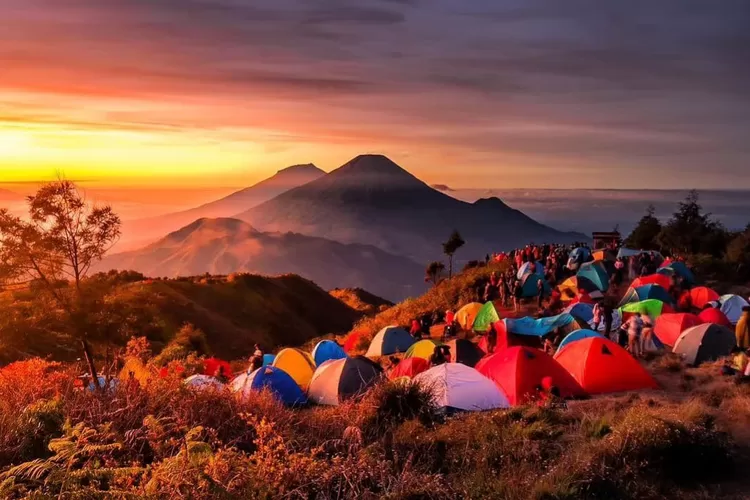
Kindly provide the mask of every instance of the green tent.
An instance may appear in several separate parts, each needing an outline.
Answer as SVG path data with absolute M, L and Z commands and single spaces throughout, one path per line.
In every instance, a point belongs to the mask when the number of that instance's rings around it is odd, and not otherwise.
M 580 279 L 585 278 L 595 285 L 600 291 L 605 292 L 607 291 L 609 284 L 609 275 L 604 265 L 599 262 L 589 262 L 581 265 L 579 270 L 576 275 Z
M 479 332 L 489 332 L 491 324 L 498 321 L 501 319 L 495 307 L 493 302 L 490 301 L 485 304 L 477 314 L 473 324 L 473 330 Z
M 633 314 L 638 312 L 647 314 L 653 321 L 663 313 L 669 312 L 673 312 L 672 308 L 660 300 L 654 299 L 648 299 L 638 302 L 630 303 L 625 305 L 620 308 L 620 313 L 629 313 Z

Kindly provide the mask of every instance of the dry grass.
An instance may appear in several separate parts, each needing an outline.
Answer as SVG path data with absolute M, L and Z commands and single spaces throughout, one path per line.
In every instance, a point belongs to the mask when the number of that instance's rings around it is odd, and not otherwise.
M 176 498 L 494 498 L 506 499 L 656 498 L 740 498 L 748 486 L 744 471 L 750 437 L 750 387 L 719 375 L 715 365 L 672 372 L 662 360 L 653 361 L 663 385 L 678 386 L 687 374 L 695 385 L 689 392 L 674 390 L 614 395 L 572 402 L 567 410 L 534 406 L 445 417 L 434 406 L 428 393 L 413 384 L 386 382 L 377 386 L 360 400 L 336 407 L 284 408 L 267 392 L 241 402 L 225 391 L 192 391 L 172 379 L 150 379 L 143 387 L 134 385 L 102 394 L 69 390 L 70 375 L 60 366 L 36 360 L 0 370 L 0 498 L 20 498 L 32 495 L 88 498 L 105 496 Z M 21 386 L 31 372 L 36 383 Z

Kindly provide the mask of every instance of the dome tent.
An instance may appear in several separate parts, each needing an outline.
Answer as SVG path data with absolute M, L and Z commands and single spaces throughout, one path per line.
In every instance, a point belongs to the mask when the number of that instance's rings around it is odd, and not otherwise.
M 382 375 L 382 368 L 376 363 L 362 356 L 358 356 L 351 358 L 347 358 L 327 361 L 317 369 L 311 380 L 308 394 L 309 400 L 317 404 L 338 406 L 343 401 L 359 396 L 376 383 Z
M 673 352 L 681 355 L 688 364 L 696 366 L 706 361 L 712 361 L 724 356 L 728 356 L 736 344 L 736 340 L 734 332 L 725 327 L 719 325 L 707 323 L 692 327 L 684 331 L 677 340 L 673 348 Z
M 732 328 L 732 324 L 723 312 L 718 308 L 712 307 L 708 307 L 701 311 L 698 316 L 703 323 L 711 323 L 730 328 Z
M 230 389 L 241 397 L 245 398 L 249 396 L 251 392 L 256 391 L 269 390 L 279 401 L 288 406 L 303 405 L 307 403 L 307 398 L 299 386 L 290 375 L 278 368 L 271 366 L 264 366 L 252 372 L 247 372 L 239 375 L 230 383 Z
M 422 359 L 429 360 L 434 352 L 435 346 L 440 345 L 439 343 L 433 340 L 428 339 L 424 339 L 414 343 L 406 352 L 404 356 L 404 359 L 415 357 L 424 358 Z
M 347 357 L 346 353 L 339 344 L 331 340 L 322 340 L 316 344 L 312 351 L 311 355 L 316 366 L 320 366 L 326 361 L 334 359 L 341 359 Z
M 577 341 L 583 340 L 583 339 L 595 337 L 604 338 L 602 335 L 594 331 L 585 329 L 579 329 L 567 335 L 560 343 L 557 349 L 558 354 L 564 347 Z
M 213 377 L 217 376 L 222 375 L 228 379 L 232 378 L 233 374 L 232 371 L 231 366 L 228 362 L 214 357 L 211 357 L 204 360 L 204 369 L 203 374 Z
M 585 392 L 578 383 L 563 367 L 547 354 L 537 349 L 518 346 L 504 349 L 482 359 L 476 367 L 479 372 L 494 382 L 506 395 L 511 405 L 520 405 L 535 399 L 537 392 L 537 388 L 543 384 L 543 379 L 551 377 L 552 385 L 556 386 L 563 398 L 585 396 Z
M 609 286 L 609 275 L 605 267 L 600 262 L 592 262 L 588 263 L 582 264 L 576 274 L 579 280 L 586 279 L 595 285 L 599 291 L 606 292 Z
M 570 305 L 564 311 L 564 312 L 581 319 L 587 322 L 592 322 L 594 317 L 593 310 L 594 306 L 590 304 L 580 303 L 581 302 Z
M 668 313 L 662 315 L 657 318 L 654 324 L 654 333 L 664 345 L 674 346 L 682 332 L 691 327 L 704 323 L 698 316 L 688 313 Z
M 573 315 L 567 313 L 563 313 L 558 315 L 554 316 L 535 319 L 528 316 L 516 319 L 508 318 L 503 321 L 506 331 L 512 334 L 534 336 L 541 337 L 559 328 L 563 329 L 567 328 L 578 329 L 574 326 L 579 323 Z
M 365 337 L 365 332 L 359 331 L 354 331 L 347 335 L 343 345 L 343 350 L 348 354 L 353 352 L 357 347 L 363 337 Z
M 416 357 L 401 360 L 394 368 L 389 371 L 388 376 L 391 380 L 394 380 L 403 377 L 412 378 L 420 373 L 429 369 L 430 367 L 430 362 L 422 358 Z
M 451 362 L 456 363 L 460 363 L 473 368 L 481 359 L 484 355 L 481 349 L 472 341 L 464 339 L 454 339 L 444 344 L 449 347 L 451 358 Z
M 315 369 L 314 361 L 307 353 L 295 348 L 285 348 L 279 352 L 273 362 L 272 366 L 280 369 L 287 373 L 300 387 L 304 391 L 306 391 Z
M 472 330 L 476 316 L 483 307 L 483 304 L 476 302 L 472 302 L 461 307 L 457 312 L 455 318 L 456 321 L 463 330 Z
M 265 366 L 272 365 L 274 361 L 276 356 L 273 354 L 264 354 L 263 357 L 263 365 L 261 366 Z
M 538 281 L 542 280 L 544 296 L 550 296 L 551 290 L 549 284 L 545 279 L 543 275 L 537 274 L 527 274 L 523 279 L 521 284 L 522 290 L 522 296 L 525 298 L 534 297 L 538 296 Z
M 544 275 L 544 266 L 539 262 L 530 261 L 521 265 L 519 269 L 516 277 L 520 280 L 527 274 L 535 274 Z
M 707 287 L 703 286 L 697 286 L 684 293 L 680 298 L 680 306 L 686 309 L 688 306 L 698 309 L 702 309 L 707 306 L 709 302 L 715 301 L 719 301 L 719 294 Z
M 662 314 L 675 312 L 667 303 L 654 299 L 649 299 L 638 302 L 630 303 L 619 308 L 624 322 L 628 316 L 639 312 L 642 314 L 646 314 L 654 321 Z
M 472 327 L 474 331 L 481 332 L 488 332 L 492 324 L 500 320 L 500 316 L 493 302 L 488 301 L 477 314 Z
M 631 356 L 626 350 L 610 340 L 598 335 L 574 342 L 564 349 L 558 351 L 554 359 L 570 373 L 588 394 L 599 394 L 658 388 L 658 384 L 636 359 Z
M 378 357 L 398 353 L 405 353 L 415 342 L 414 338 L 405 329 L 395 326 L 389 326 L 380 330 L 375 336 L 371 342 L 366 354 L 367 357 Z
M 655 284 L 648 284 L 637 287 L 630 287 L 624 295 L 619 305 L 623 306 L 629 303 L 633 303 L 651 299 L 655 299 L 665 303 L 671 304 L 674 302 L 673 298 L 669 294 L 667 290 L 660 286 Z
M 737 295 L 724 295 L 720 297 L 719 301 L 721 312 L 725 314 L 730 323 L 735 324 L 737 323 L 742 315 L 742 309 L 750 304 L 745 299 Z
M 631 284 L 631 288 L 638 288 L 642 286 L 649 285 L 656 285 L 660 286 L 666 290 L 669 290 L 672 284 L 671 281 L 672 281 L 670 277 L 664 274 L 655 273 L 647 276 L 636 278 Z
M 696 280 L 692 272 L 684 263 L 678 261 L 674 261 L 663 265 L 657 272 L 659 274 L 663 274 L 669 276 L 677 276 L 681 277 L 689 284 L 694 284 Z
M 456 411 L 478 411 L 499 408 L 506 408 L 510 406 L 508 399 L 494 383 L 482 375 L 475 369 L 459 363 L 445 363 L 418 374 L 414 380 L 422 386 L 431 390 L 434 401 L 437 405 L 449 412 Z

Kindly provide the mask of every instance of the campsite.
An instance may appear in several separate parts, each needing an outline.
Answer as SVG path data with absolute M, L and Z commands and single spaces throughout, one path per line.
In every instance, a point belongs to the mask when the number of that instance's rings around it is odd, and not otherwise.
M 288 336 L 286 345 L 270 334 L 251 345 L 241 344 L 242 329 L 219 340 L 237 347 L 212 349 L 218 339 L 187 323 L 162 345 L 142 335 L 131 335 L 123 347 L 101 359 L 101 340 L 92 338 L 96 353 L 89 363 L 28 357 L 0 368 L 0 492 L 4 498 L 38 497 L 325 498 L 702 498 L 742 498 L 748 487 L 745 469 L 750 462 L 750 369 L 746 352 L 750 339 L 745 333 L 750 307 L 737 285 L 702 275 L 687 256 L 633 249 L 616 242 L 593 252 L 586 243 L 532 245 L 486 256 L 450 276 L 442 275 L 424 295 L 393 305 L 361 290 L 336 290 L 322 297 L 312 283 L 247 276 L 203 277 L 191 285 L 182 280 L 182 291 L 202 285 L 204 294 L 221 290 L 225 300 L 263 285 L 269 294 L 279 286 L 294 287 L 296 297 L 314 297 L 318 310 L 278 309 L 297 318 L 296 328 L 339 328 L 340 334 Z M 140 274 L 111 274 L 82 281 L 82 291 L 91 286 L 154 286 Z M 141 322 L 134 308 L 117 316 Z M 273 324 L 273 313 L 262 313 L 272 331 L 284 331 Z M 276 305 L 288 292 L 273 292 Z M 335 310 L 337 322 L 320 313 Z M 102 367 L 93 378 L 89 367 Z

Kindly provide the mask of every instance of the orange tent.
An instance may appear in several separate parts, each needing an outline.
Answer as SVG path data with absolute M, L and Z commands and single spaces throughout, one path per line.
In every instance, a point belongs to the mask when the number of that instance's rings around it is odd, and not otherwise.
M 538 388 L 544 384 L 543 379 L 551 379 L 551 385 L 557 387 L 562 398 L 585 396 L 585 392 L 574 378 L 558 363 L 551 357 L 540 350 L 532 348 L 518 346 L 504 349 L 484 358 L 477 364 L 476 369 L 485 376 L 489 378 L 507 395 L 509 402 L 513 405 L 520 405 L 534 399 L 538 393 Z
M 723 326 L 728 328 L 733 329 L 733 325 L 732 324 L 724 313 L 718 308 L 708 307 L 702 311 L 698 316 L 702 323 L 711 323 Z
M 659 316 L 656 320 L 654 326 L 654 333 L 662 343 L 671 347 L 675 344 L 682 332 L 689 328 L 704 323 L 697 315 L 686 313 L 666 313 Z
M 711 301 L 719 301 L 720 297 L 717 292 L 709 288 L 701 286 L 701 287 L 692 288 L 689 292 L 690 302 L 693 308 L 702 309 Z M 681 298 L 680 302 L 682 302 Z
M 571 343 L 555 355 L 554 359 L 570 373 L 588 394 L 599 394 L 658 388 L 658 384 L 636 359 L 631 356 L 626 350 L 608 339 L 601 337 L 590 337 Z
M 655 284 L 660 286 L 666 290 L 669 290 L 672 284 L 670 277 L 662 274 L 652 274 L 644 277 L 637 278 L 632 282 L 631 287 L 634 288 L 650 284 Z
M 388 376 L 389 379 L 394 380 L 403 377 L 413 378 L 420 373 L 430 369 L 430 362 L 421 357 L 412 357 L 401 360 L 393 369 L 389 371 Z

